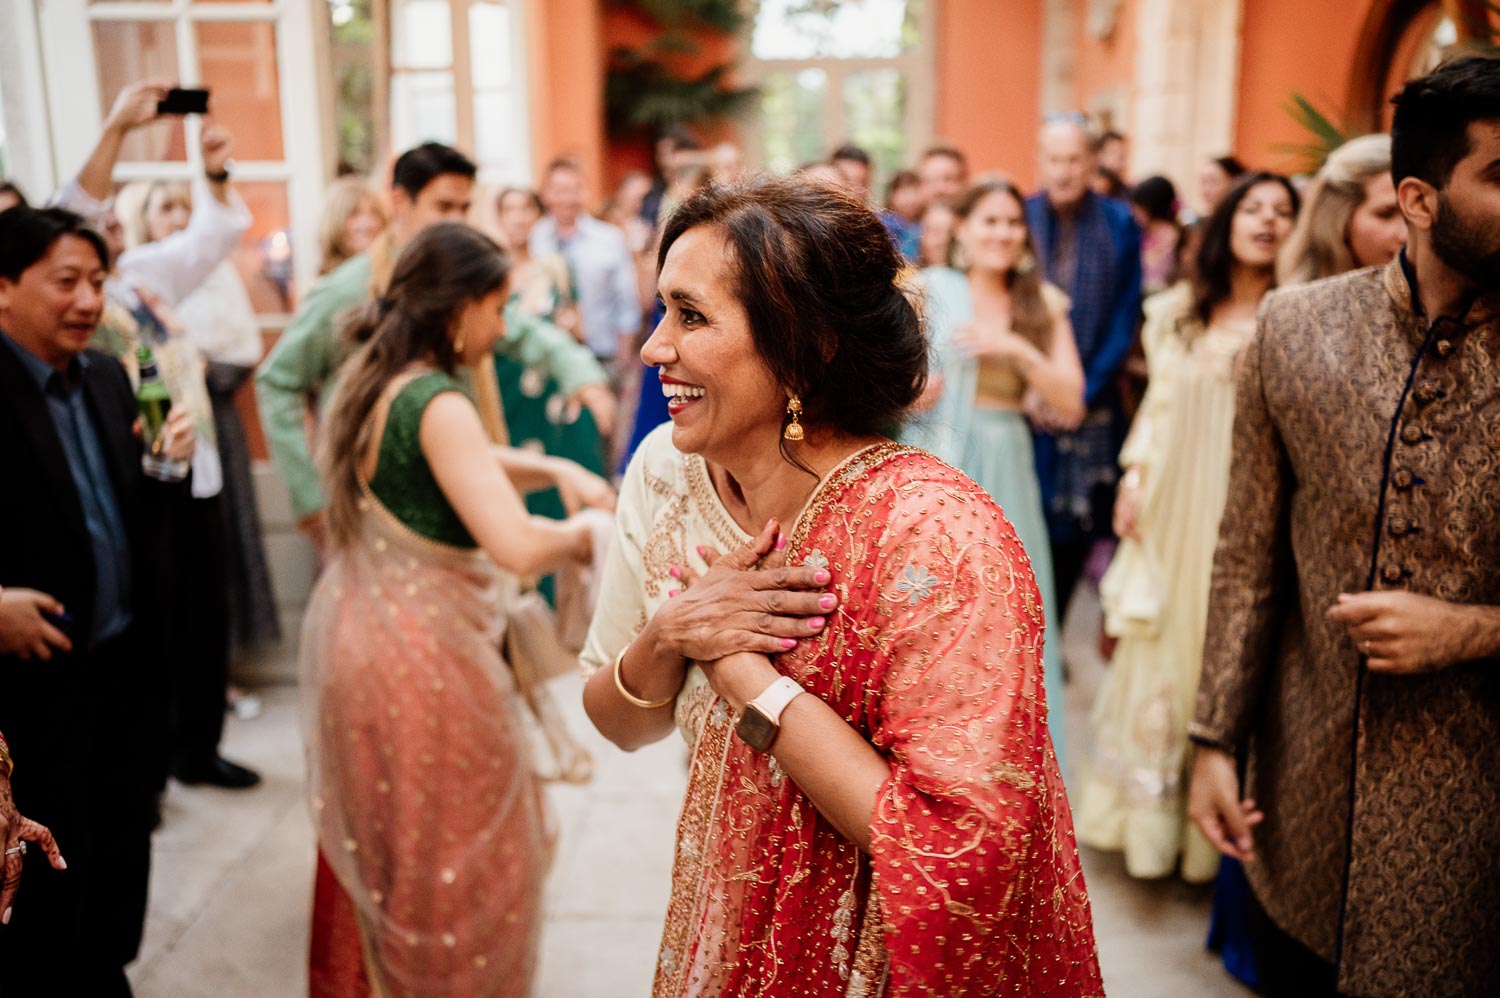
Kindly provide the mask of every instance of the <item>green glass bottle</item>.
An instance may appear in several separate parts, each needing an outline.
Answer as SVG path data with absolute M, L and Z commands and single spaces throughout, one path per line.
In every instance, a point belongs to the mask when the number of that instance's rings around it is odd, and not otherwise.
M 137 399 L 141 417 L 143 438 L 146 444 L 141 466 L 146 474 L 161 481 L 174 482 L 183 480 L 188 474 L 190 463 L 183 460 L 174 460 L 161 453 L 165 425 L 172 406 L 172 400 L 169 391 L 157 372 L 154 356 L 149 346 L 140 345 L 136 353 L 139 371 L 139 384 Z

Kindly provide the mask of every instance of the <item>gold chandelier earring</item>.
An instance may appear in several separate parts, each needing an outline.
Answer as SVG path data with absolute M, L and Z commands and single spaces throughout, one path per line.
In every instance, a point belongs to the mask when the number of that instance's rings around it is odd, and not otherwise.
M 461 335 L 453 340 L 452 346 L 455 358 L 461 358 L 465 349 L 465 341 Z
M 802 404 L 799 396 L 795 394 L 790 394 L 786 408 L 790 421 L 783 431 L 783 438 L 789 441 L 802 441 L 804 437 L 804 431 L 799 419 L 802 412 Z

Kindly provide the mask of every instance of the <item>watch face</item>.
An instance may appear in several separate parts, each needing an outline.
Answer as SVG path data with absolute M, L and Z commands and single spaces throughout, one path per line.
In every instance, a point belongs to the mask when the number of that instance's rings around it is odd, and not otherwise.
M 742 713 L 736 728 L 736 734 L 754 750 L 763 753 L 770 745 L 777 731 L 777 725 L 756 707 L 749 704 Z

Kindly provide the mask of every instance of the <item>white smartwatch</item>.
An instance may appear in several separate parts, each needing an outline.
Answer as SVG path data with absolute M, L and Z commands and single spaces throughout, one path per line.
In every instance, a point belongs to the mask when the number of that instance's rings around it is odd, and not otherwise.
M 779 732 L 780 718 L 788 705 L 805 691 L 797 682 L 784 676 L 779 678 L 758 696 L 746 704 L 736 727 L 736 735 L 756 752 L 764 752 L 771 746 Z

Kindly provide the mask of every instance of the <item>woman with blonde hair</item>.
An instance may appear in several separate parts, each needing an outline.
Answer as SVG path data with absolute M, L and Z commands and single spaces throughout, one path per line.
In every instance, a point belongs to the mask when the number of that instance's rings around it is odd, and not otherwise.
M 365 176 L 353 175 L 334 180 L 325 193 L 319 225 L 319 240 L 321 256 L 319 275 L 326 274 L 350 258 L 365 251 L 386 226 L 387 220 L 385 211 Z
M 1406 240 L 1406 225 L 1398 205 L 1391 175 L 1391 141 L 1388 134 L 1376 134 L 1353 139 L 1333 152 L 1319 171 L 1307 193 L 1305 207 L 1294 230 L 1279 255 L 1277 266 L 1278 283 L 1285 285 L 1311 282 L 1363 267 L 1389 264 Z

